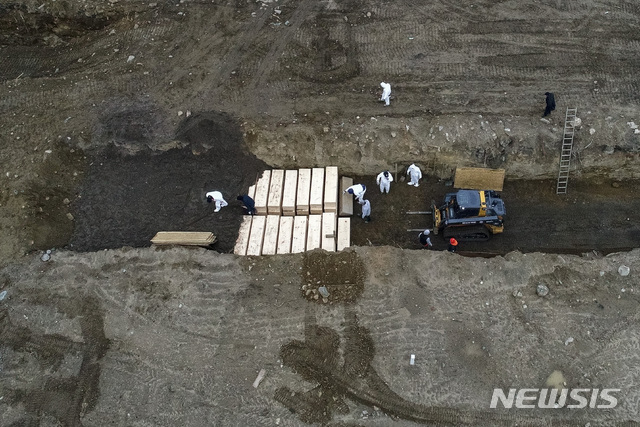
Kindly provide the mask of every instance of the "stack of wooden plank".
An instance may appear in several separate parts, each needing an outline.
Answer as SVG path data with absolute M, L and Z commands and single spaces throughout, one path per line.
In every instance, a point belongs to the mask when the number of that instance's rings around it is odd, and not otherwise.
M 294 217 L 290 216 L 284 216 L 280 218 L 280 225 L 278 237 L 277 254 L 287 254 L 291 253 L 294 221 Z
M 299 253 L 304 252 L 306 248 L 307 238 L 307 230 L 308 216 L 294 216 L 294 222 L 292 238 L 291 253 Z
M 312 174 L 310 195 L 309 206 L 309 214 L 322 214 L 324 206 L 323 205 L 324 188 L 325 178 L 325 168 L 312 168 Z
M 326 167 L 325 173 L 324 196 L 324 212 L 329 212 L 338 213 L 338 168 L 334 166 L 329 166 L 331 167 Z
M 254 216 L 245 216 L 240 228 L 234 251 L 238 255 L 264 255 L 298 253 L 320 248 L 329 251 L 342 250 L 350 245 L 350 218 L 338 218 L 338 215 L 353 215 L 353 197 L 350 193 L 340 197 L 340 193 L 354 182 L 351 178 L 339 178 L 337 167 L 331 166 L 326 168 L 320 168 L 293 170 L 277 170 L 265 171 L 256 184 L 249 187 L 248 195 L 254 199 L 258 215 Z
M 293 170 L 275 170 L 265 171 L 255 184 L 249 188 L 248 195 L 254 199 L 258 215 L 283 215 L 287 216 L 317 214 L 328 212 L 338 213 L 340 197 L 340 183 L 338 169 L 335 165 L 324 168 L 320 168 Z M 349 182 L 353 182 L 351 178 L 346 178 Z M 349 198 L 342 199 L 346 202 Z M 344 178 L 341 186 L 344 186 Z
M 333 212 L 326 212 L 322 214 L 322 242 L 321 247 L 325 250 L 331 252 L 336 252 L 336 242 L 337 232 L 336 228 L 337 224 L 336 221 L 337 215 Z
M 300 169 L 298 172 L 298 184 L 297 188 L 296 211 L 297 215 L 309 215 L 310 212 L 309 207 L 310 194 L 311 186 L 311 169 Z
M 314 250 L 319 248 L 331 252 L 340 251 L 350 246 L 350 217 L 338 217 L 335 213 L 326 212 L 321 215 L 295 216 L 278 216 L 274 215 L 260 216 L 245 216 L 240 228 L 239 234 L 234 250 L 235 255 L 248 255 L 252 256 L 297 253 Z
M 286 170 L 285 173 L 284 183 L 284 187 L 282 199 L 282 215 L 287 216 L 296 216 L 296 203 L 298 180 L 298 171 L 294 170 Z
M 194 246 L 201 246 L 206 247 L 211 245 L 216 242 L 216 237 L 210 232 L 190 232 L 162 231 L 157 233 L 150 241 L 155 245 L 171 245 Z
M 350 246 L 351 246 L 350 235 L 350 222 L 351 218 L 347 217 L 338 218 L 337 233 L 337 251 L 341 251 Z
M 255 198 L 254 196 L 255 207 L 259 215 L 267 215 L 267 210 L 268 196 L 269 192 L 271 176 L 271 170 L 265 170 L 261 178 L 257 182 L 255 188 Z
M 275 255 L 277 250 L 278 239 L 278 235 L 280 222 L 280 217 L 276 215 L 268 215 L 266 218 L 266 222 L 264 236 L 262 251 L 262 255 Z
M 307 234 L 306 251 L 310 251 L 321 247 L 322 225 L 322 215 L 312 215 L 314 214 L 308 216 L 308 227 Z
M 266 223 L 266 216 L 254 216 L 252 220 L 249 241 L 247 249 L 246 255 L 251 256 L 257 256 L 262 254 L 262 248 L 264 236 L 264 232 Z
M 456 188 L 482 190 L 502 191 L 505 177 L 505 169 L 499 169 L 473 168 L 469 167 L 457 167 L 455 173 L 453 187 Z
M 234 254 L 243 256 L 247 255 L 247 251 L 249 243 L 251 227 L 252 223 L 252 216 L 244 216 L 243 221 L 240 226 L 239 231 L 238 237 L 234 249 Z
M 273 170 L 271 173 L 271 177 L 267 205 L 267 211 L 268 215 L 280 215 L 282 212 L 282 202 L 284 182 L 284 170 Z

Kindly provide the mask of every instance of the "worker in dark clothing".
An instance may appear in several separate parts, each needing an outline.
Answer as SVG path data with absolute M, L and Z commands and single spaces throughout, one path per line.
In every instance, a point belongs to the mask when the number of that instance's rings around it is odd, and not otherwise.
M 543 117 L 544 117 L 550 114 L 556 107 L 555 98 L 554 94 L 549 92 L 545 92 L 546 98 L 546 108 Z
M 449 242 L 448 251 L 453 253 L 456 252 L 458 244 L 458 242 L 455 238 L 451 238 Z
M 250 215 L 255 215 L 257 212 L 255 207 L 255 203 L 253 199 L 247 195 L 239 195 L 236 199 L 242 202 L 244 206 L 243 207 L 245 210 L 245 214 Z
M 430 230 L 427 229 L 425 230 L 419 234 L 419 240 L 421 244 L 422 244 L 424 249 L 430 249 L 433 245 L 430 238 Z

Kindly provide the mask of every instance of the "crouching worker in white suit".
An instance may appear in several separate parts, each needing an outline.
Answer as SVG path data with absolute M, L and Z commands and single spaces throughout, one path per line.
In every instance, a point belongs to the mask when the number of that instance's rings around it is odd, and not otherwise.
M 206 193 L 207 202 L 210 203 L 215 202 L 216 210 L 215 208 L 214 212 L 219 212 L 221 208 L 227 206 L 228 204 L 224 199 L 222 195 L 219 191 L 214 191 Z
M 419 181 L 422 177 L 421 169 L 414 164 L 412 164 L 408 167 L 407 174 L 408 175 L 410 175 L 411 181 L 407 184 L 417 187 L 419 186 Z
M 353 194 L 358 202 L 361 202 L 366 191 L 366 186 L 362 184 L 358 184 L 348 187 L 342 194 L 346 193 Z

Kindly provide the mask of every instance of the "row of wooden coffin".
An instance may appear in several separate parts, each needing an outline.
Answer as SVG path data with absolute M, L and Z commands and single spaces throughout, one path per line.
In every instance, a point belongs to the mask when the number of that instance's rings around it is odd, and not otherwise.
M 328 212 L 338 213 L 338 168 L 334 166 L 319 168 L 292 170 L 266 170 L 255 185 L 249 188 L 248 195 L 254 199 L 258 215 L 283 215 L 287 216 L 317 214 Z
M 329 212 L 318 215 L 300 216 L 279 216 L 275 215 L 259 216 L 245 216 L 239 231 L 239 236 L 233 252 L 237 255 L 271 255 L 278 254 L 299 253 L 320 248 L 329 251 L 340 251 L 350 246 L 350 218 L 339 217 L 334 213 Z

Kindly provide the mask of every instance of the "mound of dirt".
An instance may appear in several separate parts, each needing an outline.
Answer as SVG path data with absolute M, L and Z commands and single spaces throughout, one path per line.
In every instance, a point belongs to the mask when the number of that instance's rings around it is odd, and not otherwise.
M 126 246 L 149 246 L 151 238 L 159 231 L 212 231 L 217 237 L 216 250 L 229 253 L 234 247 L 243 212 L 240 202 L 236 201 L 236 196 L 245 192 L 268 166 L 246 151 L 237 122 L 229 116 L 218 113 L 202 113 L 188 118 L 178 129 L 177 138 L 190 147 L 158 153 L 147 150 L 134 155 L 127 155 L 113 146 L 93 156 L 79 198 L 72 208 L 76 223 L 70 246 L 73 250 L 88 251 Z M 213 205 L 206 202 L 205 194 L 213 189 L 221 192 L 230 205 L 215 214 Z
M 313 251 L 304 254 L 303 263 L 303 269 L 301 290 L 303 295 L 307 300 L 322 303 L 354 303 L 364 290 L 365 271 L 363 262 L 355 252 L 330 253 L 323 251 Z M 327 288 L 328 296 L 322 295 L 319 289 L 321 287 Z

